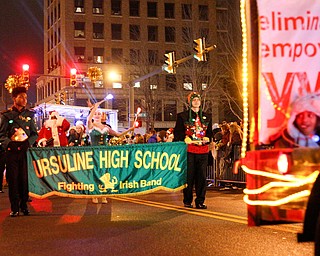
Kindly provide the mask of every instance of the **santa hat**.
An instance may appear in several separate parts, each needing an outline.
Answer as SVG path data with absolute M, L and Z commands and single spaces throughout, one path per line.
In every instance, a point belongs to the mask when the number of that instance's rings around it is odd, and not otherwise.
M 169 128 L 167 131 L 168 134 L 172 134 L 174 130 L 173 128 Z
M 83 133 L 84 130 L 84 126 L 82 125 L 76 125 L 75 128 L 80 128 Z
M 59 113 L 57 111 L 53 110 L 54 111 L 50 111 L 49 114 L 50 120 L 53 116 L 54 117 L 58 118 L 59 117 Z
M 69 136 L 72 129 L 73 130 L 76 132 L 76 126 L 71 126 L 73 127 L 70 127 L 67 133 L 67 136 Z
M 288 126 L 287 124 L 289 134 L 293 137 L 295 137 L 295 135 L 299 133 L 299 131 L 295 125 L 295 120 L 298 114 L 299 114 L 306 111 L 312 112 L 320 118 L 320 94 L 318 94 L 312 93 L 301 97 L 292 102 L 291 107 L 291 112 L 290 117 L 288 121 Z
M 81 120 L 79 120 L 76 122 L 76 126 L 81 126 L 82 127 L 82 131 L 85 132 L 86 132 L 86 128 L 84 124 Z

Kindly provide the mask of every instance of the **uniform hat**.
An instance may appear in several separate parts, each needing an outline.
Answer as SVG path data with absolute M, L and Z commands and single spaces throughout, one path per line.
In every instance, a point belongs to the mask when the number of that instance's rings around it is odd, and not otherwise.
M 20 94 L 22 93 L 26 93 L 27 91 L 26 87 L 20 87 L 22 86 L 13 88 L 12 93 L 12 97 L 16 97 Z

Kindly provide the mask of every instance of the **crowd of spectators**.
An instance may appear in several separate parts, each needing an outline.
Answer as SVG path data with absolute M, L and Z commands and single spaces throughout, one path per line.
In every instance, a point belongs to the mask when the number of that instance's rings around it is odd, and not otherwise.
M 241 147 L 243 135 L 241 123 L 233 122 L 228 123 L 225 121 L 220 124 L 213 124 L 214 144 L 211 150 L 212 155 L 214 160 L 213 162 L 215 169 L 216 179 L 221 181 L 230 179 L 230 178 L 235 161 L 239 160 L 240 158 Z
M 119 144 L 123 145 L 124 144 L 135 144 L 152 143 L 169 142 L 173 142 L 173 128 L 166 130 L 162 130 L 158 131 L 151 129 L 147 133 L 143 134 L 139 133 L 133 134 L 127 134 L 117 139 L 116 143 L 114 143 L 113 136 L 109 136 L 109 145 Z M 68 132 L 68 146 L 83 146 L 90 145 L 90 141 L 89 137 L 85 132 L 85 128 L 82 124 L 78 124 L 70 128 Z

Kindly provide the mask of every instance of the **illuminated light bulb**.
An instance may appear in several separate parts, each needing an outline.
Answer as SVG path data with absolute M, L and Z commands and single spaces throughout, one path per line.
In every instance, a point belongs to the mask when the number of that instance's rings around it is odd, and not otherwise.
M 288 171 L 289 163 L 288 159 L 288 155 L 286 154 L 280 154 L 277 161 L 278 171 L 283 174 L 287 173 Z
M 319 142 L 320 138 L 318 135 L 314 135 L 313 134 L 312 139 L 314 142 Z

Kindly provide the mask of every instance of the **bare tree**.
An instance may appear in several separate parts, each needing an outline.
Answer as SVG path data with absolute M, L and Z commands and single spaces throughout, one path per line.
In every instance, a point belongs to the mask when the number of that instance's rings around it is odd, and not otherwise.
M 220 1 L 224 8 L 220 11 L 218 11 L 217 16 L 218 42 L 219 60 L 220 58 L 218 71 L 221 78 L 219 88 L 220 94 L 224 97 L 220 98 L 227 104 L 222 104 L 235 116 L 239 119 L 241 119 L 240 115 L 242 114 L 242 98 L 241 67 L 242 63 L 241 52 L 241 28 L 239 7 L 240 5 L 239 0 Z

